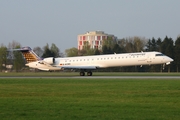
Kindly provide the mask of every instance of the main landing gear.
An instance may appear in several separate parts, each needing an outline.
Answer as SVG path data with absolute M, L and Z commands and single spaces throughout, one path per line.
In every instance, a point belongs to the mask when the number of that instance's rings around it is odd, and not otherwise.
M 85 76 L 85 71 L 81 71 L 80 74 L 80 76 Z M 90 71 L 88 71 L 87 74 L 87 76 L 92 76 L 92 72 Z

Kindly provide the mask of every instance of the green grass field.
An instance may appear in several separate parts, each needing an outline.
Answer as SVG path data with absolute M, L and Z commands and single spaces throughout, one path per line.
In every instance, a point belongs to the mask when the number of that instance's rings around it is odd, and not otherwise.
M 174 72 L 170 73 L 164 72 L 162 73 L 158 72 L 160 73 L 154 72 L 94 72 L 93 70 L 93 76 L 180 76 L 180 73 L 172 73 Z M 29 76 L 44 76 L 42 77 L 46 76 L 44 77 L 49 76 L 47 77 L 51 76 L 55 77 L 62 76 L 79 76 L 79 72 L 64 72 L 60 71 L 62 72 L 16 72 L 18 73 L 14 72 L 4 73 L 0 72 L 0 77 L 5 76 L 18 76 L 22 77 Z
M 84 79 L 60 78 L 53 79 L 49 78 L 33 78 L 23 79 L 15 78 L 17 79 L 7 78 L 0 78 L 0 116 L 1 120 L 5 120 L 9 119 L 14 120 L 16 119 L 21 120 L 30 120 L 34 119 L 53 120 L 53 119 L 64 120 L 121 120 L 119 119 L 130 120 L 180 120 L 180 80 L 147 79 L 147 80 L 139 79 L 141 80 L 135 79 Z

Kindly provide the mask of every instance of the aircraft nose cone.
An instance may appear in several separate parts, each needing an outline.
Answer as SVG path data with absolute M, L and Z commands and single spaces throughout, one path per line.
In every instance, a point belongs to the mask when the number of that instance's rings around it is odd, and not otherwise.
M 168 61 L 172 62 L 175 61 L 171 58 L 169 58 L 170 60 Z
M 167 62 L 166 60 L 166 65 L 168 65 L 173 61 L 175 61 L 171 58 L 169 56 L 167 60 L 166 58 Z

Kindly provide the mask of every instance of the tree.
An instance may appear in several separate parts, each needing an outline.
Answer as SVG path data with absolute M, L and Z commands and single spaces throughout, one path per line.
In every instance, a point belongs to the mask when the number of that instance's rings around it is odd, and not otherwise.
M 152 46 L 152 42 L 151 39 L 149 39 L 146 45 L 146 51 L 151 51 Z
M 115 42 L 113 38 L 111 37 L 106 38 L 108 39 L 103 40 L 102 50 L 102 54 L 113 54 L 114 53 L 113 48 L 116 43 Z
M 157 51 L 161 52 L 161 46 L 162 42 L 161 38 L 159 38 L 156 40 L 153 36 L 152 41 L 150 38 L 146 45 L 147 49 L 147 51 Z
M 128 53 L 131 52 L 135 52 L 135 49 L 133 43 L 130 41 L 125 41 L 127 42 L 125 47 L 125 51 Z
M 161 52 L 161 46 L 162 42 L 161 38 L 158 38 L 157 43 L 156 41 L 157 46 L 155 47 L 157 47 L 157 51 Z
M 88 41 L 84 41 L 83 44 L 83 49 L 85 50 L 89 50 L 90 48 L 89 42 Z
M 51 49 L 51 51 L 54 55 L 54 57 L 60 57 L 60 51 L 58 47 L 53 43 L 52 43 L 50 51 Z
M 13 41 L 12 42 L 8 44 L 8 49 L 11 49 L 20 48 L 21 44 L 19 42 Z
M 88 41 L 84 41 L 83 44 L 83 49 L 78 51 L 78 55 L 80 56 L 84 56 L 93 55 L 95 54 L 95 49 L 99 49 L 97 48 L 93 49 L 92 47 L 91 49 Z
M 43 53 L 43 51 L 40 47 L 36 47 L 32 50 L 40 57 L 42 57 Z
M 113 54 L 115 52 L 113 52 L 111 47 L 108 45 L 103 45 L 102 50 L 102 54 Z
M 25 62 L 22 55 L 20 51 L 15 51 L 14 54 L 14 68 L 16 72 L 18 72 L 24 67 L 25 63 Z
M 49 48 L 49 44 L 47 42 L 46 46 L 43 47 L 43 50 L 44 52 L 42 56 L 43 58 L 50 57 L 60 57 L 60 52 L 58 51 L 60 51 L 58 47 L 53 43 L 51 46 L 51 48 Z
M 5 70 L 6 69 L 7 59 L 7 48 L 3 45 L 1 45 L 0 50 L 0 71 Z
M 119 41 L 120 47 L 123 52 L 137 52 L 144 51 L 145 46 L 147 41 L 145 38 L 141 37 L 138 37 L 134 36 L 136 37 L 131 37 L 124 39 L 123 39 Z
M 115 44 L 112 49 L 113 52 L 116 53 L 122 53 L 123 51 L 119 45 L 117 44 Z
M 95 49 L 94 55 L 100 55 L 101 54 L 100 51 L 101 50 Z
M 25 64 L 25 60 L 24 60 L 21 52 L 19 51 L 15 51 L 13 52 L 14 56 L 13 63 L 14 67 L 12 68 L 14 68 L 16 72 L 18 72 L 23 68 Z M 14 47 L 16 48 L 21 48 L 20 43 L 19 46 Z
M 172 58 L 174 57 L 174 47 L 173 43 L 174 43 L 172 39 L 173 38 L 169 38 L 166 36 L 163 41 L 161 45 L 161 52 Z
M 152 41 L 152 46 L 151 51 L 157 51 L 157 43 L 155 42 L 157 42 L 153 36 Z
M 46 46 L 43 47 L 43 50 L 44 52 L 42 56 L 43 58 L 50 57 L 54 57 L 56 55 L 52 52 L 51 51 L 49 47 L 49 44 L 47 42 Z
M 19 42 L 13 41 L 9 43 L 8 46 L 9 51 L 10 50 L 8 54 L 8 57 L 11 64 L 13 64 L 14 60 L 13 62 L 14 58 L 14 51 L 13 53 L 12 49 L 19 48 L 21 47 L 19 46 L 21 46 Z
M 146 39 L 144 38 L 135 36 L 133 39 L 133 44 L 135 51 L 133 52 L 137 52 L 144 51 L 144 48 L 146 43 Z
M 9 52 L 8 57 L 10 59 L 11 59 L 10 63 L 13 64 L 13 69 L 17 72 L 18 72 L 24 67 L 25 63 L 25 61 L 23 57 L 21 52 L 17 51 L 12 51 L 14 52 Z M 21 48 L 21 46 L 19 42 L 13 41 L 12 42 L 8 44 L 8 49 L 12 49 Z
M 178 37 L 175 42 L 175 49 L 174 50 L 175 56 L 174 60 L 176 64 L 176 71 L 179 72 L 180 62 L 180 55 L 179 57 L 180 49 L 180 37 Z
M 161 45 L 161 52 L 166 55 L 172 58 L 174 58 L 174 47 L 172 38 L 169 38 L 166 36 L 163 41 Z M 170 64 L 168 68 L 168 72 L 170 72 L 170 67 L 174 66 L 172 65 L 174 64 Z
M 84 56 L 93 55 L 95 54 L 95 49 L 91 48 L 85 49 L 84 47 L 83 49 L 78 51 L 78 55 L 80 56 Z
M 87 49 L 86 50 L 86 54 L 85 52 L 84 56 L 93 55 L 95 54 L 95 49 L 91 48 Z M 97 48 L 96 47 L 96 49 L 97 49 Z
M 125 51 L 126 41 L 123 37 L 123 39 L 118 40 L 117 44 L 118 44 L 120 48 L 122 53 L 123 53 L 127 52 Z
M 159 49 L 159 45 L 161 44 L 158 44 L 158 42 L 161 43 L 161 39 L 159 38 L 157 41 L 154 37 L 151 39 L 149 39 L 146 45 L 146 47 L 147 49 L 145 50 L 150 51 L 158 51 Z M 154 72 L 158 72 L 162 71 L 162 66 L 160 65 L 150 65 L 152 66 L 148 66 L 144 67 L 149 70 L 148 71 Z
M 78 55 L 78 49 L 74 47 L 73 48 L 67 49 L 65 51 L 67 57 L 79 56 Z

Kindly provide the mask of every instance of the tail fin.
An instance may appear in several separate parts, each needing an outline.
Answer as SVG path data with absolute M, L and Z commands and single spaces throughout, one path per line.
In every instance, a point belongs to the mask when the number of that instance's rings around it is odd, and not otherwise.
M 42 59 L 37 55 L 36 54 L 30 47 L 22 47 L 21 49 L 17 49 L 21 51 L 23 55 L 27 62 L 27 63 L 34 62 Z

